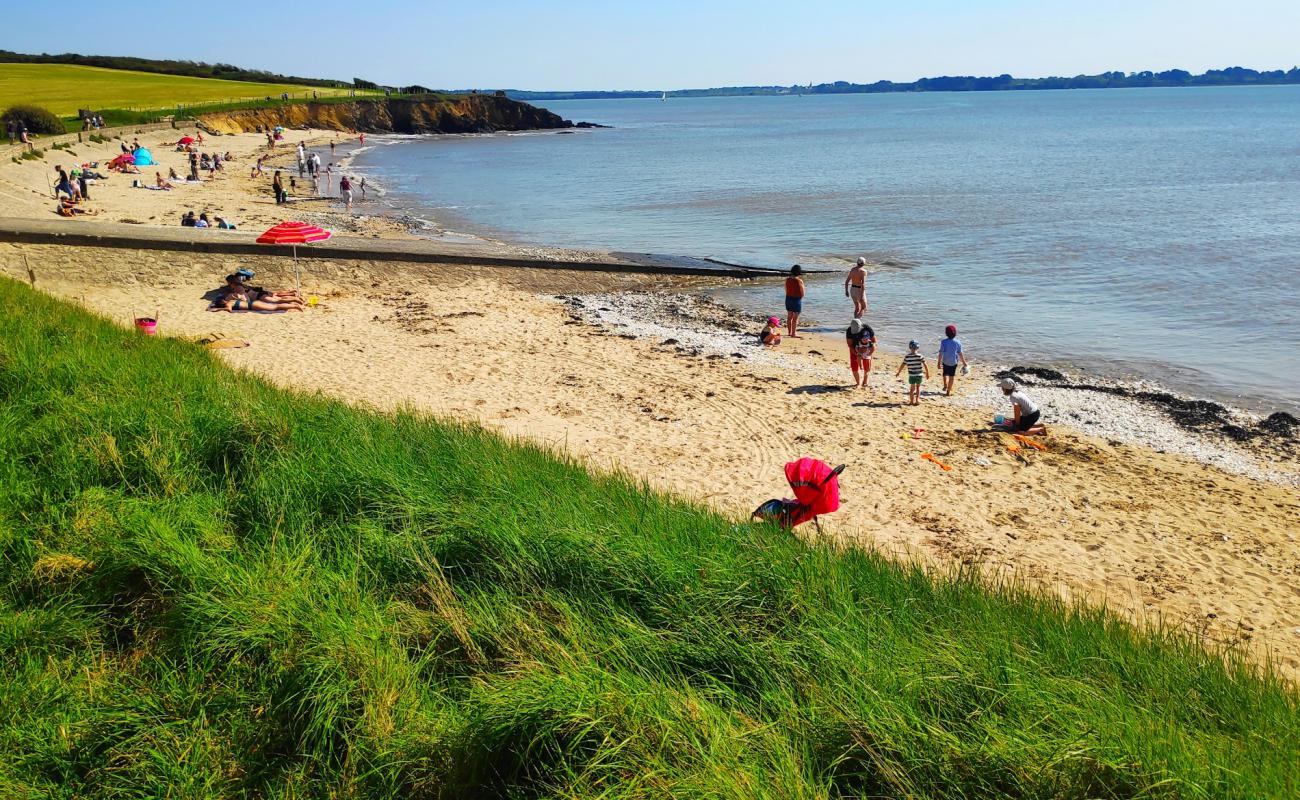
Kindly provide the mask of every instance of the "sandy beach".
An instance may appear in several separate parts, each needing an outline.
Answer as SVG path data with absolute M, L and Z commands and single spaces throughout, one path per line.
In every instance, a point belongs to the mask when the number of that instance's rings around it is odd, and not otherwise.
M 321 301 L 305 313 L 274 315 L 210 313 L 202 297 L 239 265 L 254 269 L 262 286 L 291 285 L 293 267 L 288 260 L 0 243 L 0 269 L 23 281 L 31 268 L 38 288 L 75 301 L 127 325 L 133 313 L 160 312 L 162 335 L 247 342 L 247 347 L 214 349 L 220 359 L 279 384 L 385 410 L 405 407 L 470 421 L 573 454 L 600 468 L 620 470 L 742 518 L 765 498 L 788 495 L 781 467 L 804 454 L 845 465 L 842 510 L 825 520 L 822 534 L 945 568 L 973 564 L 1000 578 L 1028 581 L 1066 596 L 1104 603 L 1146 622 L 1164 621 L 1274 661 L 1289 676 L 1300 674 L 1300 465 L 1293 439 L 1261 437 L 1238 443 L 1184 431 L 1159 412 L 1098 395 L 1045 388 L 1039 395 L 1053 424 L 1044 451 L 1007 452 L 1011 438 L 988 430 L 993 413 L 1006 411 L 993 387 L 995 366 L 979 364 L 951 399 L 936 395 L 937 381 L 927 382 L 921 407 L 907 408 L 895 356 L 879 358 L 869 390 L 850 390 L 842 340 L 810 336 L 769 351 L 756 346 L 748 323 L 696 295 L 687 280 L 642 276 L 303 259 L 303 288 Z M 221 214 L 248 231 L 292 217 L 363 236 L 411 237 L 399 219 L 346 215 L 330 200 L 302 199 L 278 209 L 269 192 L 270 175 L 250 180 L 249 167 L 265 147 L 264 136 L 209 137 L 208 148 L 236 159 L 213 180 L 165 193 L 131 188 L 131 176 L 116 175 L 91 189 L 95 220 L 173 226 L 186 209 Z M 66 151 L 49 151 L 44 160 L 0 164 L 0 193 L 13 216 L 52 217 L 53 201 L 40 190 L 54 163 L 72 162 Z M 183 155 L 163 145 L 192 130 L 140 136 L 166 169 L 187 170 Z M 288 164 L 297 140 L 326 145 L 336 133 L 291 131 L 273 157 Z M 77 161 L 108 160 L 118 145 L 75 147 Z M 949 472 L 920 457 L 925 452 L 952 467 Z
M 297 178 L 296 147 L 299 142 L 320 149 L 323 167 L 330 163 L 329 143 L 355 144 L 356 136 L 324 130 L 287 130 L 275 149 L 267 149 L 264 134 L 218 135 L 204 134 L 203 152 L 230 154 L 231 160 L 213 176 L 202 170 L 200 184 L 172 181 L 174 188 L 167 192 L 142 187 L 154 186 L 156 171 L 166 178 L 171 168 L 184 179 L 189 173 L 188 154 L 176 151 L 175 144 L 182 137 L 200 135 L 193 126 L 131 135 L 101 143 L 74 144 L 67 150 L 46 149 L 41 159 L 0 163 L 0 198 L 6 205 L 5 216 L 56 219 L 51 190 L 56 166 L 99 162 L 98 171 L 110 177 L 89 186 L 89 199 L 84 205 L 95 221 L 166 227 L 178 226 L 181 215 L 188 210 L 226 218 L 242 230 L 262 230 L 289 217 L 324 225 L 348 234 L 400 238 L 412 236 L 400 222 L 376 216 L 347 216 L 337 199 L 340 170 L 336 167 L 328 188 L 322 171 L 320 196 L 315 195 L 309 178 Z M 109 173 L 106 163 L 119 153 L 122 140 L 129 145 L 136 140 L 150 151 L 157 165 L 140 167 L 141 174 Z M 270 186 L 275 168 L 283 168 L 285 184 L 297 179 L 297 189 L 289 189 L 289 204 L 277 207 Z M 266 157 L 263 176 L 250 178 L 250 172 L 259 157 Z M 131 186 L 136 179 L 144 186 Z M 81 220 L 68 219 L 69 226 Z

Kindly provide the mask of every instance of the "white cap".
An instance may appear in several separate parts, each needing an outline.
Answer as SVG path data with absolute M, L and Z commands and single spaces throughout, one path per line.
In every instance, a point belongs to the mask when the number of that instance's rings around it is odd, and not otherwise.
M 864 257 L 858 257 L 856 262 L 858 266 L 865 266 L 867 262 Z
M 1000 388 L 1005 391 L 1015 391 L 1017 384 L 1012 378 L 1004 378 L 999 383 Z

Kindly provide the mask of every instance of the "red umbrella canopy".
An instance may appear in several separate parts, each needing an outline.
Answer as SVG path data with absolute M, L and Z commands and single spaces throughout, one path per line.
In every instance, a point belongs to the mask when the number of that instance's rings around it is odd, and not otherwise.
M 195 141 L 194 137 L 186 136 L 178 139 L 178 144 L 186 145 L 194 142 Z
M 257 238 L 256 242 L 263 244 L 302 244 L 324 240 L 331 237 L 331 232 L 314 225 L 298 221 L 287 221 L 279 224 L 269 229 Z

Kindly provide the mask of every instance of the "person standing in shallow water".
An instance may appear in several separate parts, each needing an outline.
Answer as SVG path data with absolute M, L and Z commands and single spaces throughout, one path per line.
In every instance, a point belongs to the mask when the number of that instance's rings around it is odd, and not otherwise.
M 801 276 L 803 268 L 797 264 L 792 266 L 789 275 L 785 281 L 785 309 L 787 313 L 787 326 L 789 338 L 801 338 L 796 333 L 798 319 L 802 311 L 803 299 L 805 295 L 805 285 Z
M 865 258 L 859 257 L 854 267 L 849 271 L 844 284 L 846 297 L 850 297 L 854 305 L 853 318 L 860 318 L 864 316 L 867 309 L 867 305 L 865 296 L 866 262 Z

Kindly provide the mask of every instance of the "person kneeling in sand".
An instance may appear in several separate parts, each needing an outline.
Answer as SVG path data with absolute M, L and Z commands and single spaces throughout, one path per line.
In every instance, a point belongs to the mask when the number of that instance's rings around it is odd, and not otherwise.
M 759 335 L 760 343 L 764 345 L 772 346 L 779 345 L 782 338 L 782 334 L 780 328 L 780 321 L 777 317 L 773 316 L 768 318 L 766 324 Z
M 1009 399 L 1013 408 L 1014 417 L 1005 423 L 1011 432 L 1033 435 L 1046 435 L 1047 431 L 1044 425 L 1040 423 L 1041 413 L 1038 406 L 1014 380 L 1008 378 L 1002 380 L 999 385 L 1003 392 Z

